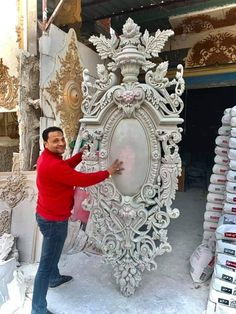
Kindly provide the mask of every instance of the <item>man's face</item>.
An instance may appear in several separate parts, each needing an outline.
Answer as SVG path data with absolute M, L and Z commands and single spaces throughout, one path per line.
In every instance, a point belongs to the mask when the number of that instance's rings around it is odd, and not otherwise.
M 50 151 L 56 154 L 61 155 L 65 152 L 66 144 L 65 139 L 62 132 L 58 131 L 53 131 L 55 132 L 50 132 L 48 135 L 48 139 L 45 143 L 44 141 L 45 148 L 46 148 Z

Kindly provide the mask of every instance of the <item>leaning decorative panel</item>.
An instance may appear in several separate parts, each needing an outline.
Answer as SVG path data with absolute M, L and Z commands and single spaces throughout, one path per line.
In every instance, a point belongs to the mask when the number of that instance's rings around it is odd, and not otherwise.
M 113 32 L 111 39 L 106 39 L 102 34 L 98 37 L 93 36 L 89 39 L 96 47 L 99 54 L 106 63 L 97 65 L 98 80 L 91 82 L 88 75 L 88 71 L 84 70 L 83 74 L 84 78 L 82 86 L 84 97 L 82 108 L 84 116 L 80 121 L 81 125 L 76 147 L 78 149 L 82 141 L 89 143 L 90 149 L 84 153 L 81 171 L 95 171 L 99 169 L 106 169 L 117 157 L 124 162 L 124 169 L 122 176 L 115 176 L 98 185 L 89 188 L 90 197 L 87 201 L 86 206 L 92 213 L 94 236 L 101 248 L 106 259 L 114 268 L 114 274 L 123 294 L 128 296 L 133 294 L 141 281 L 141 274 L 146 269 L 150 271 L 156 269 L 155 257 L 171 250 L 171 246 L 168 242 L 167 229 L 171 218 L 179 217 L 179 210 L 171 207 L 178 184 L 178 177 L 181 171 L 181 162 L 178 151 L 178 143 L 181 139 L 181 128 L 176 126 L 184 121 L 179 116 L 184 106 L 180 97 L 184 90 L 183 69 L 182 65 L 178 65 L 175 78 L 170 80 L 166 77 L 168 69 L 168 62 L 162 62 L 158 65 L 148 60 L 153 57 L 157 57 L 168 39 L 173 34 L 172 30 L 157 31 L 154 36 L 150 36 L 147 30 L 142 35 L 139 31 L 139 27 L 129 18 L 123 27 L 123 33 L 118 39 Z

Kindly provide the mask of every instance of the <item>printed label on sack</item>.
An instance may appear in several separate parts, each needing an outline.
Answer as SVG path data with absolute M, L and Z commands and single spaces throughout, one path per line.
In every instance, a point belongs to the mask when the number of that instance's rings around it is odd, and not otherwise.
M 206 273 L 202 273 L 200 277 L 200 280 L 203 281 L 205 280 L 207 274 Z
M 235 255 L 235 250 L 229 249 L 230 248 L 225 248 L 224 251 L 224 253 L 231 255 Z
M 214 255 L 208 264 L 208 266 L 213 267 L 215 262 L 215 257 Z
M 225 305 L 229 305 L 229 301 L 225 299 L 219 298 L 218 299 L 218 303 L 224 304 Z
M 223 274 L 222 276 L 222 280 L 223 278 L 224 280 L 229 282 L 233 282 L 233 277 Z
M 217 210 L 221 211 L 222 209 L 223 208 L 213 207 L 213 210 Z M 236 209 L 236 208 L 235 207 L 235 209 Z
M 217 227 L 213 227 L 211 226 L 210 225 L 209 230 L 211 230 L 215 231 Z
M 236 224 L 236 217 L 233 217 L 233 215 L 228 218 L 226 215 L 224 218 L 224 222 L 222 223 L 227 224 Z
M 227 232 L 223 234 L 225 235 L 223 236 L 230 238 L 236 238 L 236 233 L 228 232 Z
M 226 266 L 227 266 L 231 267 L 236 268 L 236 262 L 234 262 L 227 260 L 226 262 Z
M 221 291 L 229 294 L 232 294 L 232 289 L 231 289 L 227 287 L 222 286 L 221 289 Z
M 210 216 L 210 219 L 214 220 L 218 220 L 220 218 L 217 216 Z

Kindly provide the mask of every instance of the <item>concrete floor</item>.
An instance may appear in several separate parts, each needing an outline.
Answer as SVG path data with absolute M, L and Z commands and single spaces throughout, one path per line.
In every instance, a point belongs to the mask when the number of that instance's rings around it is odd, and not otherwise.
M 189 274 L 189 257 L 197 246 L 201 243 L 203 231 L 202 226 L 206 200 L 206 192 L 198 188 L 192 188 L 184 192 L 178 192 L 174 204 L 181 212 L 180 218 L 171 221 L 169 228 L 169 241 L 173 248 L 172 253 L 167 253 L 157 258 L 158 268 L 155 272 L 144 272 L 143 277 L 142 284 L 136 291 L 135 295 L 127 298 L 121 294 L 113 276 L 111 266 L 103 263 L 101 256 L 91 254 L 83 253 L 67 256 L 63 256 L 60 262 L 61 273 L 73 275 L 74 280 L 66 285 L 54 289 L 50 289 L 48 293 L 48 307 L 54 314 L 150 314 L 202 314 L 206 308 L 209 288 L 209 281 L 201 285 L 194 284 Z M 32 284 L 37 265 L 24 265 L 21 267 L 25 274 L 28 286 L 28 292 L 24 307 L 16 314 L 29 314 L 32 294 Z

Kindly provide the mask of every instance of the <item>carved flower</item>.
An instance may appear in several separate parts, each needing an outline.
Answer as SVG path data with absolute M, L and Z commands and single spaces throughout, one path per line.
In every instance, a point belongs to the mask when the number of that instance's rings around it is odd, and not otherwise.
M 120 36 L 121 41 L 121 45 L 132 44 L 139 44 L 140 42 L 139 37 L 140 39 L 141 34 L 139 31 L 140 27 L 136 24 L 134 22 L 131 18 L 128 18 L 126 22 L 123 27 L 123 35 Z
M 133 20 L 130 18 L 128 18 L 126 23 L 124 24 L 123 29 L 123 33 L 127 38 L 131 38 L 135 36 L 140 34 L 139 29 L 141 28 L 136 24 L 135 24 Z
M 111 199 L 113 197 L 114 193 L 114 187 L 111 183 L 105 182 L 102 185 L 101 183 L 100 189 L 100 193 L 106 197 L 107 199 Z
M 130 204 L 124 204 L 120 210 L 119 212 L 121 216 L 125 218 L 129 218 L 132 219 L 136 217 L 136 212 L 133 207 L 132 208 Z
M 165 229 L 160 229 L 159 232 L 160 237 L 160 241 L 165 242 L 167 242 L 168 239 L 167 234 L 167 230 Z

